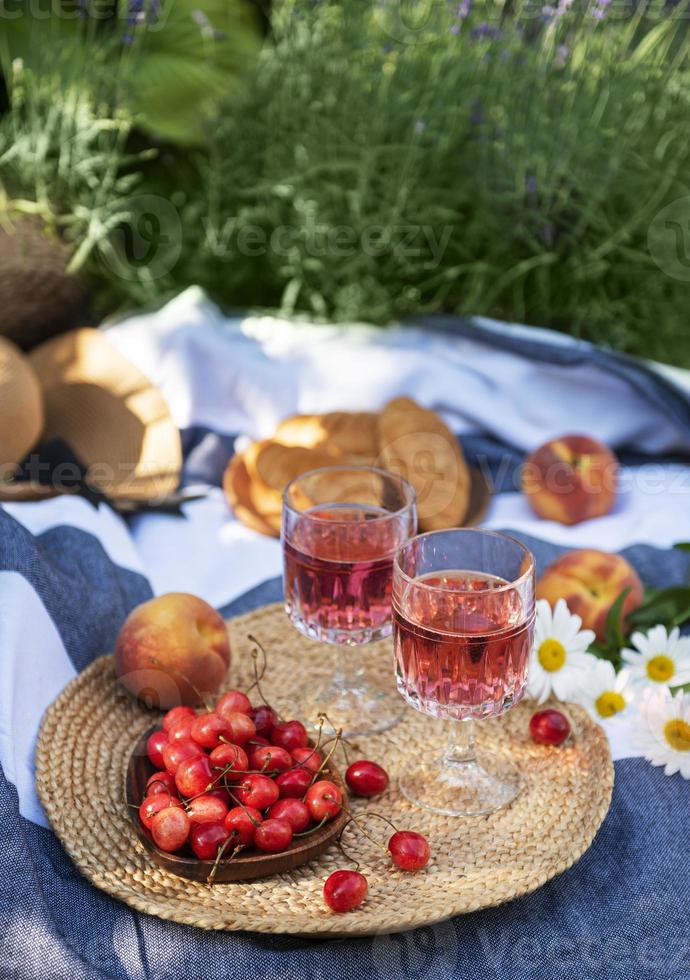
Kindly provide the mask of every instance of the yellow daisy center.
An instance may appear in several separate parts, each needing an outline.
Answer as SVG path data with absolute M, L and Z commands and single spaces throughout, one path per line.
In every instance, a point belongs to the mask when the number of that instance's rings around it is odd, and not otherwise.
M 625 699 L 620 693 L 613 691 L 604 691 L 597 699 L 595 703 L 596 710 L 601 717 L 609 718 L 625 709 L 626 705 Z
M 668 721 L 664 726 L 663 732 L 667 741 L 676 751 L 683 752 L 690 751 L 690 724 L 679 718 L 675 718 Z
M 539 647 L 537 656 L 540 663 L 544 670 L 548 672 L 555 672 L 560 670 L 564 666 L 566 659 L 566 650 L 561 642 L 553 638 L 548 638 L 543 641 Z
M 672 678 L 675 672 L 675 665 L 673 660 L 664 654 L 660 654 L 653 657 L 647 662 L 646 667 L 647 673 L 650 679 L 656 682 L 665 682 Z

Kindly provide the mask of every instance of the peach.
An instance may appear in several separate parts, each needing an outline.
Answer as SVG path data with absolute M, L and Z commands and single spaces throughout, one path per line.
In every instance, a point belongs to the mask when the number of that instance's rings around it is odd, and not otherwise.
M 538 516 L 569 525 L 607 514 L 615 503 L 618 466 L 618 462 L 614 454 L 601 442 L 584 435 L 569 435 L 547 442 L 529 455 L 522 469 L 522 488 L 530 505 Z
M 636 572 L 626 560 L 618 555 L 591 549 L 583 549 L 569 552 L 559 558 L 546 569 L 537 584 L 536 595 L 538 599 L 546 599 L 553 607 L 559 598 L 563 598 L 571 611 L 582 618 L 583 627 L 593 629 L 600 641 L 604 638 L 606 619 L 612 605 L 624 589 L 630 588 L 623 604 L 623 619 L 640 606 L 643 599 L 643 586 Z
M 166 709 L 181 704 L 195 705 L 201 702 L 206 694 L 216 693 L 224 680 L 230 663 L 230 646 L 227 628 L 220 614 L 203 600 L 193 595 L 184 593 L 169 593 L 150 600 L 136 607 L 125 620 L 117 639 L 114 657 L 116 672 L 121 682 L 131 693 L 151 706 Z

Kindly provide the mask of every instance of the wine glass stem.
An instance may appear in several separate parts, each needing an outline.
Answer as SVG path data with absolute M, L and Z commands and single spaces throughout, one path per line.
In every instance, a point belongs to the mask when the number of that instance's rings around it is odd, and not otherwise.
M 362 672 L 361 654 L 357 647 L 346 645 L 336 645 L 332 686 L 342 691 L 350 691 L 357 688 Z
M 461 767 L 473 762 L 476 757 L 476 731 L 474 719 L 470 718 L 452 724 L 443 760 L 444 765 L 448 767 Z

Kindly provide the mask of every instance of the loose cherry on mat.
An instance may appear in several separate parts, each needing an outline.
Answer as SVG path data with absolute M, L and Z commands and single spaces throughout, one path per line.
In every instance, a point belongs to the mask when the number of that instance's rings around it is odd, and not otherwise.
M 163 757 L 163 752 L 169 741 L 169 737 L 167 733 L 161 730 L 156 730 L 147 738 L 146 749 L 148 757 L 152 764 L 158 769 L 163 769 L 165 765 Z
M 209 757 L 213 768 L 223 772 L 223 778 L 230 782 L 235 782 L 241 779 L 243 775 L 249 768 L 249 761 L 245 749 L 231 743 L 223 743 L 212 750 Z
M 223 694 L 216 703 L 215 711 L 222 716 L 229 712 L 239 712 L 249 715 L 252 710 L 251 703 L 249 699 L 243 692 L 232 690 Z
M 281 798 L 268 809 L 267 818 L 283 820 L 289 823 L 294 833 L 300 833 L 308 827 L 311 819 L 309 811 L 306 805 L 300 799 L 292 798 Z
M 294 761 L 312 772 L 317 772 L 321 768 L 323 761 L 323 755 L 318 751 L 308 746 L 302 746 L 294 749 L 291 754 Z
M 318 780 L 306 791 L 305 802 L 313 819 L 319 823 L 323 820 L 333 819 L 340 811 L 342 807 L 342 794 L 339 788 L 332 782 L 328 780 Z
M 416 832 L 410 831 L 398 831 L 391 836 L 388 845 L 388 849 L 394 864 L 401 869 L 407 871 L 416 871 L 426 866 L 428 862 L 430 854 L 429 844 L 424 836 Z
M 261 774 L 249 774 L 238 784 L 232 789 L 240 803 L 263 811 L 276 802 L 280 795 L 278 787 L 271 778 Z
M 254 723 L 257 735 L 265 737 L 269 736 L 274 726 L 278 724 L 279 719 L 275 711 L 268 705 L 263 704 L 251 709 L 250 716 Z
M 269 746 L 259 746 L 252 749 L 249 754 L 249 760 L 251 768 L 255 770 L 266 771 L 276 771 L 283 772 L 291 768 L 294 764 L 294 760 L 288 751 L 278 746 L 267 745 Z
M 177 790 L 175 782 L 174 776 L 166 770 L 163 770 L 152 774 L 147 781 L 146 786 L 146 795 L 149 796 L 166 792 L 176 794 Z
M 529 726 L 532 739 L 539 744 L 554 746 L 560 745 L 569 737 L 571 730 L 570 723 L 564 714 L 554 709 L 544 709 L 534 713 L 531 718 Z
M 230 810 L 225 817 L 224 824 L 232 840 L 232 845 L 247 847 L 253 844 L 256 827 L 264 820 L 260 811 L 253 807 L 241 807 L 237 806 Z
M 190 837 L 190 844 L 194 853 L 199 860 L 214 860 L 217 856 L 219 848 L 228 840 L 229 834 L 223 822 L 210 822 L 198 824 L 192 827 Z
M 158 812 L 169 807 L 182 806 L 181 802 L 177 796 L 169 793 L 156 793 L 158 794 L 148 796 L 143 800 L 139 808 L 139 816 L 142 823 L 146 829 L 151 830 L 151 826 L 153 818 Z
M 300 767 L 280 773 L 275 779 L 281 798 L 302 798 L 305 794 L 311 785 L 313 777 L 313 773 L 306 769 Z
M 180 806 L 171 806 L 158 811 L 153 818 L 151 825 L 151 831 L 154 841 L 159 848 L 167 852 L 173 852 L 179 850 L 186 842 L 189 835 L 190 827 L 189 819 L 185 811 Z
M 293 837 L 293 831 L 291 825 L 285 819 L 269 818 L 264 821 L 255 829 L 254 842 L 257 848 L 268 853 L 279 853 L 286 850 L 291 844 Z
M 234 742 L 232 729 L 228 721 L 215 712 L 207 712 L 197 717 L 191 728 L 191 738 L 205 749 L 212 750 L 222 743 L 222 739 Z
M 346 870 L 338 870 L 329 875 L 324 884 L 323 892 L 325 903 L 334 911 L 340 913 L 351 911 L 361 905 L 365 899 L 368 891 L 368 882 L 365 876 L 356 871 Z
M 307 732 L 303 724 L 298 719 L 285 722 L 278 722 L 273 728 L 270 736 L 272 743 L 285 749 L 290 752 L 297 748 L 303 747 L 308 744 L 308 737 Z
M 163 758 L 166 770 L 174 775 L 181 763 L 192 758 L 199 758 L 203 755 L 203 751 L 197 743 L 190 739 L 177 742 L 170 741 L 163 751 Z
M 180 705 L 170 709 L 164 716 L 162 723 L 163 729 L 167 732 L 171 731 L 179 723 L 185 720 L 193 720 L 196 716 L 196 711 L 191 707 L 184 705 Z
M 206 792 L 213 787 L 213 782 L 217 775 L 212 769 L 208 756 L 203 755 L 188 759 L 181 763 L 175 775 L 176 785 L 181 795 L 185 797 L 192 797 Z
M 187 814 L 192 825 L 211 822 L 223 822 L 228 812 L 229 808 L 227 804 L 216 796 L 211 794 L 201 794 L 190 801 L 187 807 Z
M 363 797 L 371 797 L 379 795 L 385 791 L 389 783 L 389 777 L 383 767 L 374 762 L 367 760 L 359 760 L 351 764 L 346 771 L 345 777 L 349 789 L 356 795 Z

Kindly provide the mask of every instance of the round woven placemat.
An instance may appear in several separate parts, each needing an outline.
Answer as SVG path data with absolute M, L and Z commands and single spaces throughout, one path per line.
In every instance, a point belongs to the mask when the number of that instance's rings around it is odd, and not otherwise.
M 563 748 L 535 746 L 527 733 L 531 707 L 523 703 L 502 717 L 479 725 L 479 745 L 512 758 L 524 771 L 524 789 L 509 809 L 483 818 L 445 818 L 415 808 L 396 791 L 397 778 L 414 759 L 441 748 L 443 725 L 408 709 L 398 726 L 381 735 L 359 740 L 361 756 L 382 761 L 392 777 L 387 794 L 372 801 L 352 799 L 353 812 L 366 820 L 367 810 L 385 814 L 402 829 L 415 829 L 428 836 L 433 854 L 427 869 L 412 875 L 393 868 L 384 852 L 350 826 L 343 841 L 369 879 L 369 896 L 361 908 L 344 916 L 331 913 L 322 902 L 322 885 L 329 872 L 349 865 L 336 847 L 295 871 L 269 879 L 210 886 L 179 878 L 155 866 L 135 836 L 124 802 L 124 777 L 132 748 L 154 716 L 131 700 L 116 681 L 110 657 L 102 657 L 73 680 L 45 714 L 36 749 L 37 792 L 52 826 L 80 871 L 96 886 L 142 912 L 204 928 L 338 936 L 396 932 L 501 903 L 532 891 L 572 865 L 589 847 L 607 811 L 613 786 L 613 767 L 605 735 L 579 707 L 567 706 L 575 736 Z M 234 657 L 228 683 L 246 688 L 252 679 L 249 634 L 256 636 L 269 651 L 269 668 L 262 686 L 268 699 L 285 715 L 307 685 L 317 684 L 329 675 L 331 651 L 295 632 L 278 604 L 230 620 Z M 371 662 L 382 683 L 392 683 L 391 646 L 385 642 L 370 647 Z M 389 830 L 373 817 L 367 824 L 372 835 L 386 843 Z

